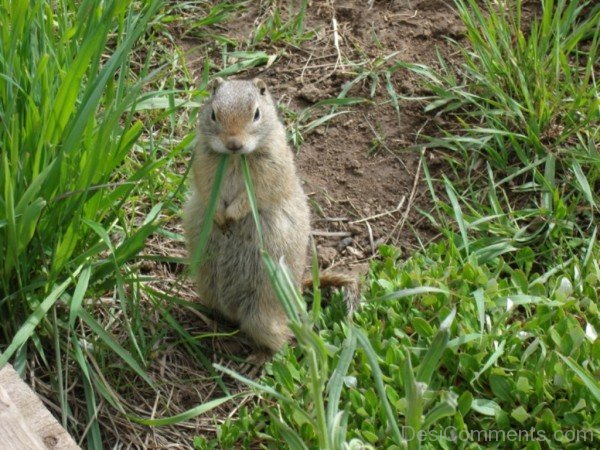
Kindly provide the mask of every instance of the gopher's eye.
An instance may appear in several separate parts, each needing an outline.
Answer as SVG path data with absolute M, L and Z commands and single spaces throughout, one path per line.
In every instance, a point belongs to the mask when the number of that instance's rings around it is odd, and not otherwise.
M 216 122 L 216 115 L 214 109 L 211 112 L 211 120 L 214 122 Z
M 259 108 L 257 108 L 254 114 L 254 120 L 255 122 L 259 120 L 260 116 L 260 113 Z

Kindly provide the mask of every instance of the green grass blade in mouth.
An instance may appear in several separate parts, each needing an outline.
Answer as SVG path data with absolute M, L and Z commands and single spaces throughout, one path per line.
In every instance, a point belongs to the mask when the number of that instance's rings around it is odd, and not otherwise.
M 255 223 L 257 228 L 257 231 L 261 248 L 264 248 L 264 244 L 263 240 L 262 229 L 260 221 L 259 212 L 254 189 L 252 181 L 249 167 L 246 155 L 241 155 L 241 164 L 243 172 L 246 189 L 251 208 L 251 212 Z
M 201 231 L 200 232 L 197 245 L 191 256 L 190 270 L 191 274 L 196 272 L 202 261 L 202 259 L 206 257 L 205 252 L 217 207 L 219 197 L 222 183 L 227 164 L 229 160 L 229 155 L 225 154 L 220 155 L 215 174 L 215 177 L 211 191 Z

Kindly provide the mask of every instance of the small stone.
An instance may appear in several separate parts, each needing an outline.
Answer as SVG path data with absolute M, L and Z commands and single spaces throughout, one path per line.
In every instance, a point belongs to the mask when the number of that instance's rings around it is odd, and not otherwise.
M 300 98 L 312 103 L 316 103 L 321 99 L 326 97 L 322 91 L 322 90 L 313 85 L 306 85 L 300 90 L 299 95 Z
M 354 223 L 356 224 L 349 224 L 347 227 L 347 231 L 348 231 L 354 235 L 359 235 L 363 232 L 364 228 L 364 224 L 360 224 Z
M 336 257 L 338 253 L 336 249 L 332 247 L 324 246 L 318 246 L 317 251 L 319 260 L 323 266 L 329 266 L 333 261 Z
M 374 246 L 376 250 L 379 246 L 380 246 L 386 243 L 387 239 L 386 237 L 381 237 L 377 239 L 376 239 L 374 243 Z
M 347 237 L 343 239 L 342 239 L 338 245 L 338 248 L 340 251 L 344 249 L 348 246 L 353 242 L 353 239 L 351 237 Z
M 346 246 L 346 251 L 353 256 L 359 259 L 361 259 L 365 257 L 364 253 L 354 247 L 350 246 L 348 246 L 347 248 Z

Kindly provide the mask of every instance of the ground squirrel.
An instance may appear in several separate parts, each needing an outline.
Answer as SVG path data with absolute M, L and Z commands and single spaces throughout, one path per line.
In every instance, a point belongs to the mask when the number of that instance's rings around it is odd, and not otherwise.
M 310 234 L 310 216 L 308 204 L 295 168 L 292 152 L 286 141 L 285 129 L 278 117 L 275 104 L 263 80 L 228 80 L 216 79 L 212 87 L 212 94 L 200 110 L 198 142 L 194 154 L 192 192 L 184 211 L 184 226 L 190 255 L 194 255 L 211 191 L 220 154 L 231 154 L 225 172 L 217 208 L 207 246 L 196 276 L 198 291 L 201 302 L 239 325 L 241 330 L 252 339 L 257 351 L 269 355 L 277 351 L 290 337 L 285 315 L 272 287 L 261 256 L 258 236 L 246 190 L 239 155 L 246 155 L 255 192 L 262 230 L 264 248 L 276 261 L 283 257 L 296 283 L 300 286 L 305 267 Z M 326 274 L 319 277 L 323 286 L 345 286 L 350 289 L 352 298 L 356 298 L 356 280 L 340 274 Z

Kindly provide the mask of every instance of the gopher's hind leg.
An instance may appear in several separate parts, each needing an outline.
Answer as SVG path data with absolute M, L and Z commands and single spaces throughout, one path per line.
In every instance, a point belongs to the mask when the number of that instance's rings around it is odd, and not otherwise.
M 276 298 L 271 298 L 272 302 L 250 302 L 246 305 L 242 314 L 240 314 L 240 330 L 250 338 L 255 345 L 255 354 L 254 358 L 258 364 L 260 356 L 264 357 L 263 363 L 267 360 L 282 347 L 285 343 L 289 341 L 291 334 L 286 322 L 286 316 Z

